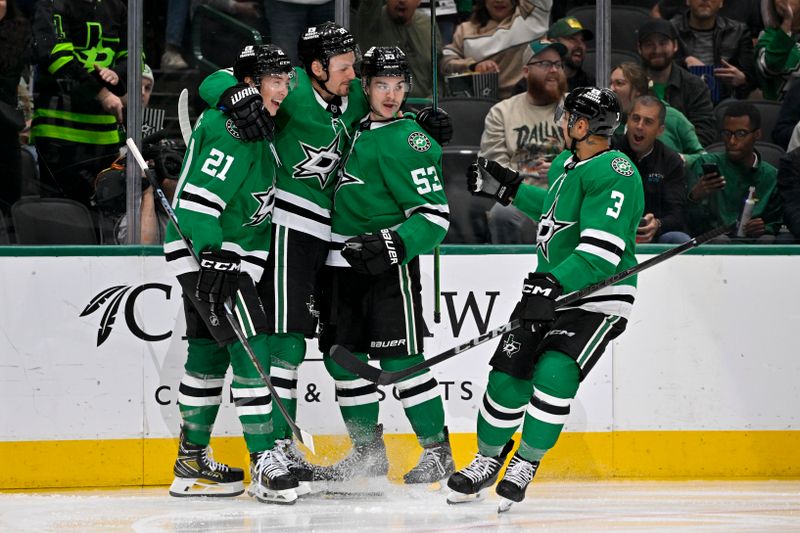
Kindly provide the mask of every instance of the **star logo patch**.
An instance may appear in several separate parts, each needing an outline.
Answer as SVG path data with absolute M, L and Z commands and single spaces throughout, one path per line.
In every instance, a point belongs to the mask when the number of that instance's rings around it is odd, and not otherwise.
M 317 179 L 321 190 L 327 185 L 329 177 L 332 174 L 341 158 L 341 154 L 338 149 L 339 137 L 337 134 L 329 145 L 318 148 L 314 147 L 302 142 L 299 143 L 304 154 L 304 159 L 299 162 L 293 167 L 294 171 L 293 177 L 297 179 Z
M 250 220 L 243 226 L 257 226 L 271 217 L 273 210 L 275 198 L 275 190 L 272 186 L 267 192 L 258 192 L 250 193 L 259 204 L 254 213 L 250 216 Z
M 613 170 L 622 175 L 628 177 L 634 174 L 634 170 L 633 165 L 630 161 L 622 157 L 618 157 L 612 160 L 611 165 Z
M 555 214 L 557 207 L 558 199 L 557 197 L 547 212 L 542 217 L 539 223 L 538 229 L 536 246 L 542 253 L 545 260 L 549 261 L 549 243 L 559 232 L 567 229 L 576 224 L 578 222 L 562 221 L 555 218 Z

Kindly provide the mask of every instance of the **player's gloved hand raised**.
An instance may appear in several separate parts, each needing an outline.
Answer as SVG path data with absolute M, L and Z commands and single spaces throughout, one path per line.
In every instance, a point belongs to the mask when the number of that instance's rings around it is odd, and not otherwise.
M 205 250 L 200 255 L 200 269 L 196 289 L 196 295 L 199 300 L 209 303 L 212 309 L 219 314 L 223 309 L 223 305 L 229 298 L 233 299 L 238 289 L 238 278 L 240 271 L 240 259 L 237 254 L 227 251 L 219 251 Z
M 275 125 L 264 106 L 262 97 L 257 89 L 241 82 L 227 89 L 220 98 L 218 108 L 231 117 L 243 141 L 258 141 L 266 139 L 271 141 L 274 137 Z
M 503 205 L 509 205 L 516 194 L 523 179 L 520 174 L 493 161 L 479 156 L 476 162 L 471 164 L 467 171 L 467 183 L 468 189 L 472 194 L 491 197 Z
M 523 294 L 518 307 L 518 317 L 526 329 L 534 329 L 537 324 L 552 322 L 555 318 L 556 300 L 563 292 L 562 286 L 552 274 L 538 273 L 529 273 L 523 284 Z
M 453 133 L 452 121 L 447 113 L 442 108 L 437 108 L 435 114 L 432 106 L 428 106 L 417 112 L 416 120 L 419 125 L 435 140 L 441 145 L 448 143 L 452 139 Z
M 364 234 L 348 239 L 342 251 L 342 255 L 353 268 L 358 272 L 373 275 L 378 275 L 402 263 L 405 258 L 405 249 L 403 241 L 394 230 L 384 229 L 375 234 Z

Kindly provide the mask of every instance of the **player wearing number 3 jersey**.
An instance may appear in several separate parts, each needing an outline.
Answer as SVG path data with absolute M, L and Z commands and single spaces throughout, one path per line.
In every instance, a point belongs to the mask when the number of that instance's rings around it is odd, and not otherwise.
M 326 355 L 333 343 L 345 346 L 360 357 L 378 359 L 385 370 L 400 370 L 422 361 L 423 330 L 419 256 L 439 244 L 449 228 L 449 211 L 441 180 L 441 149 L 412 118 L 404 118 L 400 109 L 410 89 L 411 77 L 406 55 L 397 47 L 372 47 L 364 56 L 360 78 L 372 110 L 362 121 L 340 171 L 335 189 L 331 236 L 335 246 L 327 260 L 334 268 L 333 294 L 329 316 L 324 316 L 320 346 L 325 356 L 326 368 L 335 380 L 339 405 L 354 447 L 353 452 L 333 469 L 338 479 L 345 479 L 357 475 L 386 475 L 388 464 L 378 419 L 378 387 L 346 371 Z M 405 483 L 431 483 L 446 478 L 454 469 L 438 384 L 429 370 L 424 371 L 396 384 L 397 393 L 423 451 L 419 464 L 404 476 Z
M 472 193 L 490 196 L 504 204 L 512 203 L 540 223 L 537 238 L 537 269 L 524 280 L 522 298 L 511 315 L 524 326 L 503 336 L 490 363 L 492 367 L 477 421 L 478 453 L 470 465 L 450 477 L 448 502 L 458 503 L 479 499 L 494 482 L 513 445 L 511 436 L 522 426 L 522 441 L 496 490 L 502 498 L 501 511 L 522 500 L 544 454 L 555 445 L 570 411 L 570 405 L 581 382 L 596 363 L 610 341 L 623 332 L 635 295 L 635 276 L 599 291 L 567 307 L 556 309 L 556 299 L 562 294 L 578 290 L 635 265 L 635 234 L 644 206 L 642 182 L 634 164 L 621 152 L 610 149 L 609 138 L 618 124 L 620 108 L 615 94 L 609 90 L 583 86 L 568 93 L 555 118 L 569 147 L 554 160 L 548 174 L 548 191 L 523 184 L 519 174 L 481 157 L 470 169 L 467 182 Z

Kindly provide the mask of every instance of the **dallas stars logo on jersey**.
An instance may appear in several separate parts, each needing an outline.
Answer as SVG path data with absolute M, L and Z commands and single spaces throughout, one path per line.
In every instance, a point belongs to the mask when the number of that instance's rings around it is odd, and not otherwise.
M 504 354 L 508 357 L 510 357 L 519 351 L 521 347 L 521 343 L 515 340 L 514 334 L 510 334 L 507 338 L 504 339 L 503 344 L 502 350 Z
M 318 148 L 314 147 L 302 142 L 299 143 L 304 153 L 304 159 L 299 162 L 293 167 L 295 172 L 293 177 L 297 179 L 303 179 L 314 178 L 319 180 L 320 190 L 325 189 L 329 177 L 337 165 L 341 157 L 341 153 L 338 148 L 340 136 L 336 135 L 329 145 Z
M 540 249 L 545 259 L 549 261 L 549 252 L 548 248 L 550 242 L 555 236 L 559 232 L 567 229 L 577 223 L 574 221 L 562 221 L 555 218 L 555 214 L 559 198 L 556 198 L 548 211 L 542 217 L 539 223 L 536 246 Z
M 346 185 L 351 185 L 358 184 L 363 185 L 364 183 L 361 179 L 346 172 L 347 171 L 342 170 L 339 174 L 339 179 L 337 183 L 335 188 L 335 192 L 338 192 L 340 188 Z
M 275 190 L 272 186 L 267 192 L 258 192 L 250 193 L 259 204 L 255 212 L 250 216 L 250 220 L 243 225 L 248 226 L 257 226 L 271 217 L 273 210 L 275 198 Z

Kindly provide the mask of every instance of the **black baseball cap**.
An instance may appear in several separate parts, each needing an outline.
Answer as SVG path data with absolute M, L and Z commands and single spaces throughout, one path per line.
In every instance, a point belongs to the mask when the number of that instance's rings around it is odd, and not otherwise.
M 648 37 L 655 34 L 660 34 L 665 36 L 672 40 L 676 39 L 674 28 L 670 22 L 659 18 L 652 18 L 640 26 L 638 30 L 638 42 L 640 43 Z

